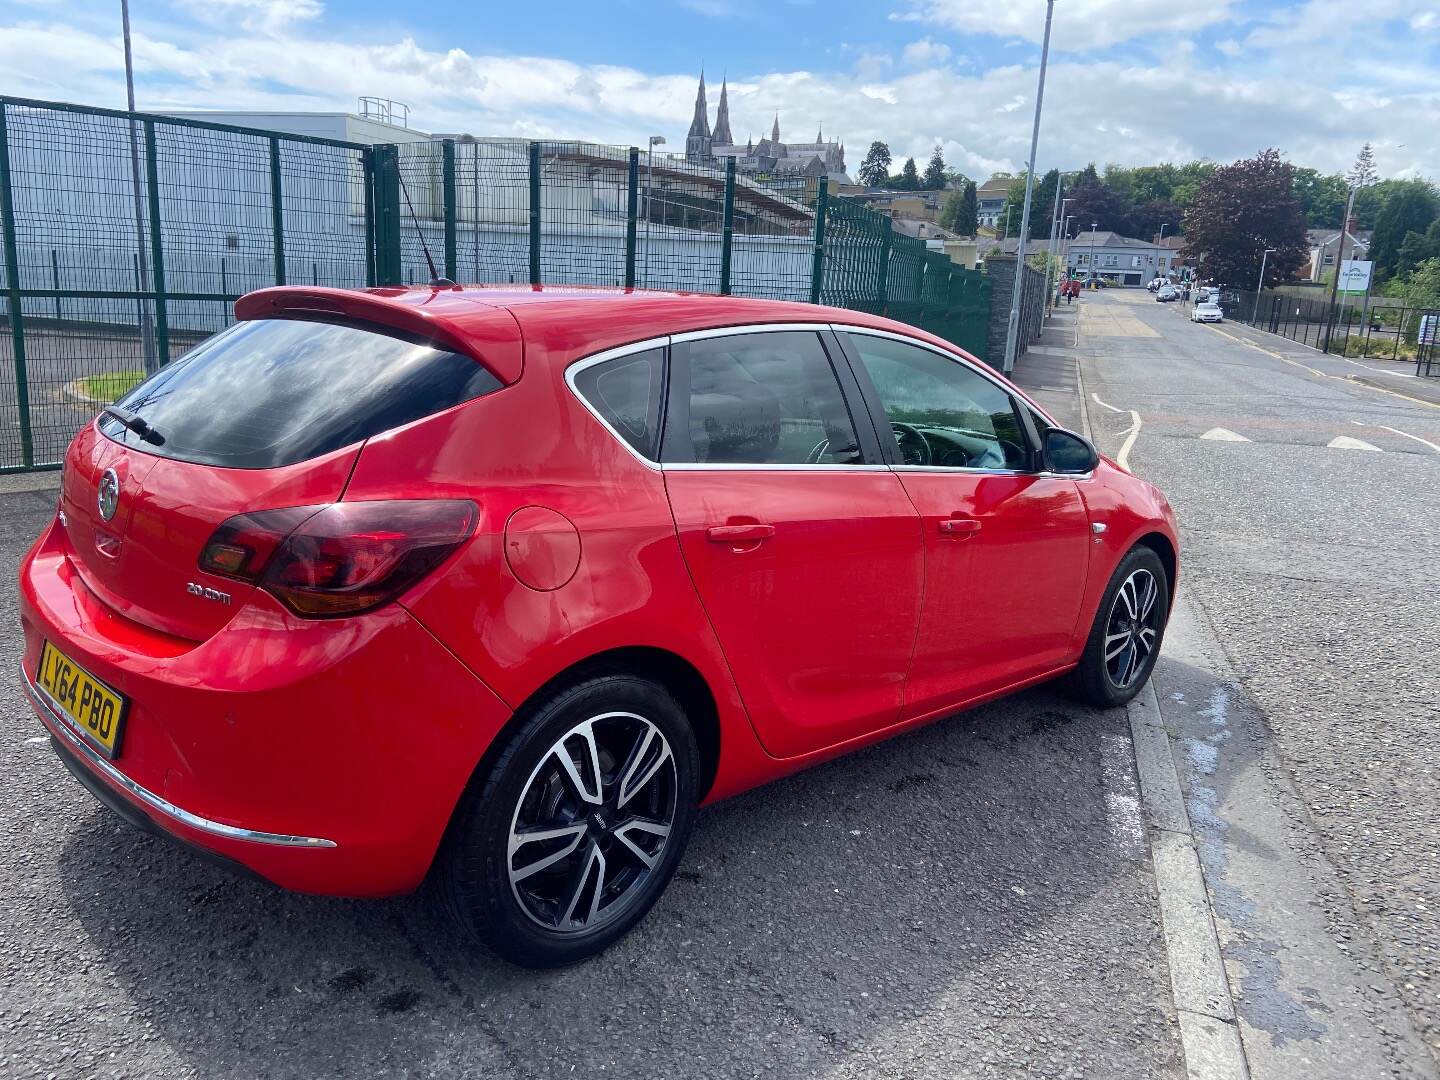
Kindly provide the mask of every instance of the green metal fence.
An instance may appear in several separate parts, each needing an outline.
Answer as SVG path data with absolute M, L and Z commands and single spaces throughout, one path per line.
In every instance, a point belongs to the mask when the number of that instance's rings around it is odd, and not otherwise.
M 368 146 L 183 119 L 0 96 L 0 472 L 55 466 L 74 431 L 104 402 L 232 320 L 233 300 L 253 289 L 278 283 L 350 287 L 428 282 L 427 249 L 439 274 L 456 281 L 599 285 L 708 292 L 815 302 L 883 314 L 924 327 L 985 358 L 990 282 L 895 230 L 889 219 L 827 190 L 825 181 L 801 176 L 767 179 L 630 148 L 574 142 L 463 138 Z

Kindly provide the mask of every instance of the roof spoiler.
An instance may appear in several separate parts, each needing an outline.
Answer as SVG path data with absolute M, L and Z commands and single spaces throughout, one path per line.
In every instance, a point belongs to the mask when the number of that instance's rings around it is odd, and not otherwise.
M 438 297 L 447 297 L 452 290 L 394 290 L 387 293 L 328 288 L 277 286 L 248 293 L 235 302 L 235 317 L 241 320 L 272 319 L 304 319 L 337 320 L 393 329 L 422 338 L 436 346 L 475 359 L 508 386 L 518 380 L 524 369 L 523 340 L 518 322 L 506 308 L 467 302 L 461 319 L 449 305 L 432 310 L 427 305 Z

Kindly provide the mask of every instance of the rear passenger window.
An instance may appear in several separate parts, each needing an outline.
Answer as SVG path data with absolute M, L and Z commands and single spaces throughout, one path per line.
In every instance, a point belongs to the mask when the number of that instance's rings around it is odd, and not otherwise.
M 664 369 L 664 351 L 658 348 L 616 358 L 584 369 L 574 376 L 575 387 L 581 395 L 625 441 L 643 456 L 652 460 L 657 458 Z
M 672 417 L 683 418 L 666 437 L 666 461 L 718 464 L 858 464 L 863 461 L 852 420 L 834 370 L 815 332 L 787 331 L 701 339 L 677 346 L 672 354 L 677 376 L 672 378 L 672 394 L 685 393 L 684 409 L 672 411 Z

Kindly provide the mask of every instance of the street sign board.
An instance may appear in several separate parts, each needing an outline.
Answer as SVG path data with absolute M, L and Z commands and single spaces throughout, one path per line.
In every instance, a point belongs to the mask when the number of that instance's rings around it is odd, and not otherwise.
M 1373 262 L 1364 260 L 1342 260 L 1338 285 L 1339 293 L 1363 294 L 1369 291 Z

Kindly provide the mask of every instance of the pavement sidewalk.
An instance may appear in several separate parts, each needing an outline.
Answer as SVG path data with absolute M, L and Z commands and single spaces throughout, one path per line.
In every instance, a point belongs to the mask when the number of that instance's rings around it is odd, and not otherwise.
M 1077 432 L 1086 433 L 1087 424 L 1083 388 L 1079 371 L 1079 303 L 1055 308 L 1045 322 L 1040 338 L 1017 359 L 1011 378 L 1064 426 Z

